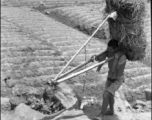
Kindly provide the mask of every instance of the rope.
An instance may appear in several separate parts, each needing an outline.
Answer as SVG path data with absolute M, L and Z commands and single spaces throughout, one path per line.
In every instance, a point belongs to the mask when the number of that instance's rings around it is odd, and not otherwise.
M 82 91 L 84 94 L 86 82 L 84 79 L 83 91 Z M 86 61 L 86 56 L 87 53 L 86 49 L 86 45 L 85 48 L 85 63 Z M 85 72 L 85 75 L 87 75 L 87 72 Z M 85 68 L 86 70 L 86 66 L 85 64 Z

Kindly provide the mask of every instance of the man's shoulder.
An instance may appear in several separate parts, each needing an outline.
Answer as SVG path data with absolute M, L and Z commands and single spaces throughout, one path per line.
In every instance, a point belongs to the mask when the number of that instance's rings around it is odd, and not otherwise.
M 119 64 L 121 64 L 125 63 L 127 59 L 126 60 L 126 55 L 122 52 L 120 50 L 119 55 Z
M 127 56 L 121 51 L 118 51 L 117 53 L 121 58 L 122 56 L 125 57 Z
M 125 62 L 127 58 L 126 57 L 126 56 L 123 52 L 119 51 L 117 53 L 119 56 L 118 60 L 120 61 L 118 62 Z

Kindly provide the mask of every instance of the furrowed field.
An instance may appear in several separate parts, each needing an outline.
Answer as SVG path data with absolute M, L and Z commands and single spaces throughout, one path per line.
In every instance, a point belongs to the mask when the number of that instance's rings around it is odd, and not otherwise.
M 85 42 L 102 21 L 105 16 L 103 13 L 103 9 L 106 4 L 101 0 L 32 0 L 3 0 L 1 3 L 1 99 L 6 97 L 12 100 L 11 105 L 17 106 L 21 103 L 26 103 L 26 100 L 21 97 L 24 94 L 29 94 L 31 91 L 34 95 L 34 90 L 36 90 L 36 94 L 41 95 L 45 87 L 45 83 L 49 80 L 52 80 L 60 71 L 77 51 Z M 148 45 L 146 51 L 146 58 L 143 60 L 134 62 L 128 61 L 125 70 L 125 82 L 119 91 L 125 96 L 125 98 L 131 105 L 138 100 L 146 101 L 144 90 L 151 87 L 151 16 L 150 11 L 151 7 L 148 2 L 146 8 L 147 13 L 145 16 L 144 30 L 146 34 Z M 107 77 L 108 66 L 104 65 L 99 74 L 95 69 L 91 70 L 83 74 L 66 81 L 66 84 L 70 86 L 79 96 L 94 96 L 101 100 L 105 81 Z M 66 71 L 74 67 L 75 67 L 89 59 L 92 55 L 97 54 L 105 50 L 109 37 L 108 23 L 105 23 L 95 36 L 76 58 L 69 66 Z M 8 110 L 2 109 L 2 113 L 5 113 L 12 110 Z M 93 63 L 86 66 L 86 67 L 95 64 Z M 146 108 L 147 111 L 150 111 L 150 108 Z M 18 86 L 22 87 L 22 91 Z

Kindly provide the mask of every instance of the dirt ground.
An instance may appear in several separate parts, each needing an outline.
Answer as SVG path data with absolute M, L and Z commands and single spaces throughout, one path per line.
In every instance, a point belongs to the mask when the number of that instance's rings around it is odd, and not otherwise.
M 97 15 L 95 19 L 90 18 L 91 15 L 95 15 L 99 13 L 100 3 L 103 7 L 103 1 L 97 0 L 82 1 L 76 0 L 72 1 L 70 0 L 66 1 L 52 0 L 53 1 L 45 0 L 30 0 L 26 1 L 22 0 L 3 0 L 1 5 L 2 9 L 1 16 L 1 107 L 1 115 L 2 120 L 59 120 L 89 120 L 100 112 L 102 100 L 102 96 L 107 76 L 108 68 L 106 64 L 98 74 L 95 69 L 91 70 L 83 74 L 73 78 L 65 82 L 67 86 L 63 87 L 65 91 L 69 88 L 67 96 L 59 92 L 57 98 L 63 99 L 60 105 L 60 99 L 56 99 L 51 109 L 47 111 L 43 104 L 44 94 L 45 88 L 48 88 L 47 81 L 53 79 L 60 71 L 67 62 L 85 42 L 95 28 L 89 27 L 92 25 L 102 16 Z M 115 98 L 115 116 L 106 116 L 103 120 L 150 120 L 151 116 L 151 100 L 147 100 L 145 94 L 145 89 L 151 89 L 151 26 L 151 19 L 149 3 L 147 3 L 147 11 L 145 22 L 144 24 L 148 43 L 147 51 L 147 57 L 142 61 L 138 61 L 134 62 L 128 61 L 125 70 L 125 82 L 119 90 Z M 78 65 L 88 59 L 94 54 L 98 53 L 105 50 L 108 39 L 107 27 L 104 27 L 104 29 L 100 31 L 99 37 L 98 35 L 87 45 L 86 50 L 83 50 L 73 63 L 66 69 L 68 70 Z M 79 105 L 79 99 L 85 96 L 92 96 L 98 99 L 98 104 L 86 105 L 83 110 L 77 109 L 75 106 L 67 110 L 62 106 L 64 102 L 67 106 L 73 104 L 78 99 L 78 103 L 75 105 Z M 39 100 L 38 105 L 42 105 L 45 109 L 37 108 L 36 102 L 34 108 L 32 103 Z M 47 12 L 53 11 L 56 14 L 49 13 L 48 15 Z M 72 102 L 68 101 L 68 94 Z M 57 12 L 64 14 L 64 17 Z M 31 100 L 34 100 L 30 103 L 27 103 Z M 79 26 L 80 27 L 74 27 L 73 25 Z M 86 15 L 89 17 L 81 17 Z M 72 96 L 76 94 L 76 98 Z M 94 11 L 91 13 L 88 11 Z M 95 63 L 91 63 L 89 66 Z M 51 104 L 50 102 L 46 106 Z M 73 24 L 73 19 L 75 20 Z M 58 104 L 58 106 L 53 106 Z M 68 105 L 66 103 L 67 100 Z

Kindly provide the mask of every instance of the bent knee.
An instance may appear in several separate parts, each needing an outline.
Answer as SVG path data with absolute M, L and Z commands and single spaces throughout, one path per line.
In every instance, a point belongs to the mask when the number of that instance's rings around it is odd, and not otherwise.
M 103 96 L 105 98 L 107 98 L 113 95 L 108 91 L 106 91 L 108 90 L 104 91 Z

